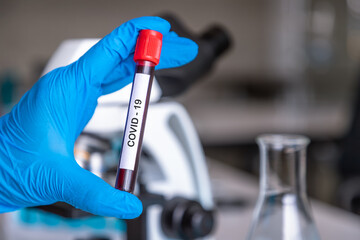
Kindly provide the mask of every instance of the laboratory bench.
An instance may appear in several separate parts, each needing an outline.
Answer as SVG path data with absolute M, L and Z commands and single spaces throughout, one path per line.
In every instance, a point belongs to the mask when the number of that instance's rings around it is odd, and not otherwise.
M 214 233 L 216 239 L 237 240 L 245 239 L 251 223 L 253 211 L 256 203 L 259 191 L 259 187 L 257 179 L 253 176 L 217 161 L 208 159 L 208 164 L 209 172 L 213 187 L 213 192 L 216 202 L 220 203 L 217 210 L 217 226 Z M 337 240 L 341 239 L 352 240 L 356 240 L 360 239 L 360 216 L 351 213 L 346 211 L 315 200 L 311 199 L 311 207 L 316 225 L 320 233 L 321 239 L 326 240 Z
M 258 197 L 259 189 L 257 178 L 243 171 L 236 169 L 218 161 L 212 159 L 208 159 L 208 167 L 212 185 L 215 202 L 217 203 L 216 212 L 216 226 L 213 233 L 216 240 L 241 240 L 245 239 L 251 223 L 253 211 Z M 360 239 L 360 216 L 351 213 L 318 201 L 311 199 L 311 205 L 316 225 L 320 233 L 322 240 L 337 240 L 341 239 L 352 240 L 356 240 Z M 9 239 L 20 240 L 37 239 L 37 235 L 40 231 L 44 239 L 52 239 L 45 237 L 54 235 L 54 230 L 50 228 L 48 229 L 41 229 L 37 227 L 31 227 L 24 230 L 17 229 L 18 225 L 8 224 L 4 222 L 13 219 L 14 213 L 0 214 L 0 240 L 3 240 L 1 228 L 6 226 L 8 231 L 17 232 Z M 57 235 L 64 235 L 64 239 L 69 236 L 67 232 L 56 232 Z M 111 232 L 114 239 L 118 239 L 119 232 Z

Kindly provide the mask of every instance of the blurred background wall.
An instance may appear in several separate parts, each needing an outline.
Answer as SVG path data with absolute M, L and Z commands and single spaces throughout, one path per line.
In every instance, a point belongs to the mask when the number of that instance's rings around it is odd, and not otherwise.
M 341 1 L 333 0 L 228 0 L 218 1 L 214 0 L 180 1 L 157 0 L 147 1 L 141 0 L 125 1 L 105 0 L 101 1 L 89 0 L 64 1 L 42 0 L 27 1 L 15 0 L 0 0 L 0 81 L 8 90 L 2 90 L 2 98 L 15 88 L 11 103 L 3 104 L 2 113 L 8 111 L 10 107 L 38 78 L 46 62 L 62 41 L 71 38 L 101 38 L 126 20 L 146 15 L 155 15 L 167 12 L 175 13 L 193 31 L 199 33 L 212 23 L 216 23 L 226 27 L 232 38 L 232 47 L 205 78 L 176 99 L 186 106 L 196 125 L 208 156 L 220 160 L 247 171 L 257 174 L 257 149 L 253 140 L 259 133 L 270 132 L 288 132 L 309 135 L 314 140 L 310 148 L 309 178 L 310 184 L 310 195 L 331 203 L 339 205 L 337 193 L 345 177 L 339 171 L 339 165 L 343 151 L 342 144 L 348 133 L 354 114 L 353 108 L 357 93 L 357 74 L 360 43 L 360 6 L 356 0 Z M 9 81 L 15 83 L 9 87 Z
M 199 105 L 205 106 L 214 100 L 223 110 L 218 117 L 209 119 L 208 114 L 212 115 L 213 103 L 193 117 L 200 120 L 203 124 L 197 124 L 204 137 L 204 141 L 215 143 L 219 141 L 246 141 L 261 132 L 271 130 L 309 132 L 320 137 L 324 135 L 337 136 L 343 132 L 347 122 L 347 103 L 352 95 L 351 90 L 354 75 L 349 62 L 347 49 L 348 9 L 346 2 L 325 0 L 303 1 L 280 0 L 270 1 L 259 0 L 223 1 L 124 1 L 43 1 L 19 1 L 1 0 L 0 5 L 0 71 L 13 71 L 28 88 L 36 80 L 43 65 L 62 41 L 71 38 L 102 37 L 119 25 L 129 19 L 145 15 L 153 15 L 169 12 L 176 13 L 194 32 L 202 32 L 210 23 L 217 23 L 226 27 L 233 37 L 233 47 L 204 82 L 197 85 L 181 100 L 197 109 Z M 266 123 L 262 123 L 264 104 L 257 105 L 258 100 L 265 100 L 286 100 L 287 106 L 271 105 L 265 109 L 278 112 L 277 116 Z M 305 108 L 314 103 L 329 103 L 331 109 L 322 115 Z M 302 107 L 302 112 L 296 113 L 292 109 Z M 314 115 L 309 121 L 307 114 Z M 211 128 L 214 124 L 218 125 L 217 129 Z M 235 124 L 236 129 L 227 127 Z M 258 129 L 256 133 L 251 133 L 253 129 Z M 189 108 L 191 113 L 198 111 Z M 246 102 L 252 98 L 257 101 Z M 258 120 L 249 122 L 249 118 Z M 284 118 L 292 118 L 285 122 Z M 325 119 L 328 125 L 324 126 Z
M 0 5 L 1 49 L 1 69 L 16 67 L 21 74 L 27 76 L 32 73 L 32 68 L 36 61 L 42 62 L 46 60 L 63 40 L 69 38 L 102 37 L 127 20 L 146 15 L 154 15 L 170 11 L 177 14 L 195 31 L 201 30 L 210 23 L 215 22 L 227 25 L 239 43 L 233 55 L 241 56 L 238 63 L 228 61 L 223 67 L 230 64 L 226 70 L 231 71 L 240 67 L 244 70 L 249 69 L 256 69 L 262 60 L 256 46 L 251 49 L 245 46 L 255 41 L 261 47 L 261 26 L 264 20 L 261 12 L 263 7 L 261 1 L 167 1 L 116 1 L 112 0 L 98 1 L 51 1 L 41 0 L 33 1 L 1 0 Z M 248 32 L 242 35 L 242 31 Z

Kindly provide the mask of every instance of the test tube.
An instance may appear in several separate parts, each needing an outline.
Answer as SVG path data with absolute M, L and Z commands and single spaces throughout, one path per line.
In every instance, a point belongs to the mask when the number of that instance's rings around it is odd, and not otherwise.
M 127 116 L 121 152 L 115 186 L 117 189 L 128 192 L 133 193 L 136 181 L 138 168 L 142 145 L 142 141 L 144 132 L 147 113 L 154 74 L 155 66 L 159 63 L 162 43 L 162 34 L 156 31 L 150 30 L 141 30 L 138 37 L 135 49 L 134 60 L 136 63 L 136 67 Z

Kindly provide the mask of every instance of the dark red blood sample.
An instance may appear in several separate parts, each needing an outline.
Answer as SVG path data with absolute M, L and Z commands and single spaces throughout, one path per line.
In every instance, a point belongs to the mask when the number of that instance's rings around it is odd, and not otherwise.
M 138 73 L 149 75 L 149 84 L 147 92 L 146 100 L 144 106 L 144 112 L 142 118 L 143 119 L 142 124 L 140 128 L 141 130 L 139 133 L 139 141 L 137 147 L 138 147 L 135 161 L 135 165 L 134 170 L 126 169 L 119 166 L 115 186 L 115 188 L 132 193 L 134 191 L 137 175 L 139 160 L 141 155 L 141 151 L 143 136 L 145 125 L 148 107 L 150 96 L 151 88 L 153 80 L 155 64 L 149 61 L 136 61 L 136 71 L 135 75 Z M 127 123 L 129 120 L 127 117 Z M 123 142 L 125 138 L 124 135 Z M 123 145 L 124 148 L 124 142 Z
M 131 94 L 123 140 L 121 153 L 117 175 L 115 186 L 118 189 L 132 193 L 134 191 L 137 175 L 139 161 L 141 154 L 142 143 L 150 95 L 154 74 L 155 66 L 159 63 L 162 43 L 162 34 L 152 30 L 141 30 L 136 45 L 134 56 L 134 60 L 136 64 L 135 74 Z

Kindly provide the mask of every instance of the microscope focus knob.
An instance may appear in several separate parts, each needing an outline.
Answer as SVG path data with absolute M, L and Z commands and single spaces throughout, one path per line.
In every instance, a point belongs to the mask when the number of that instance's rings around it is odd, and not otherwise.
M 166 236 L 172 238 L 189 239 L 193 239 L 203 237 L 209 234 L 212 230 L 214 226 L 214 219 L 213 212 L 204 209 L 198 202 L 178 197 L 177 197 L 165 203 L 161 218 L 161 223 L 162 229 Z

